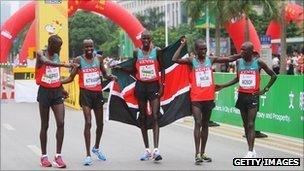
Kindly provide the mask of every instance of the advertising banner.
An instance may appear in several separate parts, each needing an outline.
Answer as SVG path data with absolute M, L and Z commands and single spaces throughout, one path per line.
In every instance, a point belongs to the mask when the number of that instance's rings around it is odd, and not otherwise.
M 260 106 L 256 119 L 256 130 L 269 132 L 284 135 L 300 138 L 304 138 L 303 134 L 304 112 L 304 77 L 302 76 L 278 75 L 277 80 L 267 93 L 260 96 Z M 238 89 L 238 84 L 231 86 L 216 93 L 216 107 L 213 109 L 212 120 L 238 126 L 242 126 L 242 121 L 239 110 L 234 106 L 238 96 L 237 87 Z M 217 84 L 226 82 L 234 78 L 236 74 L 216 73 L 215 78 Z M 261 75 L 261 89 L 265 86 L 270 78 L 268 75 Z

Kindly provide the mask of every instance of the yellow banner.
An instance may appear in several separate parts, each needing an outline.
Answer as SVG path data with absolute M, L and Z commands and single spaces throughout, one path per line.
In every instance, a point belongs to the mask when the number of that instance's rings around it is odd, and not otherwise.
M 49 36 L 56 34 L 62 38 L 63 42 L 59 56 L 61 62 L 68 62 L 69 58 L 68 51 L 68 0 L 38 0 L 36 8 L 37 31 L 37 35 L 36 39 L 37 45 L 37 50 L 45 49 L 47 47 L 48 41 Z M 69 98 L 65 99 L 65 104 L 70 107 L 77 109 L 80 109 L 79 102 L 79 96 L 78 75 L 72 83 L 64 85 L 64 89 L 69 92 Z M 62 71 L 61 75 L 65 77 L 69 75 L 68 69 L 62 67 Z
M 62 38 L 63 42 L 60 53 L 60 60 L 63 62 L 68 62 L 68 1 L 66 0 L 39 0 L 41 1 L 36 1 L 37 3 L 36 9 L 37 31 L 37 48 L 38 50 L 45 49 L 47 46 L 49 36 L 56 34 L 60 36 Z

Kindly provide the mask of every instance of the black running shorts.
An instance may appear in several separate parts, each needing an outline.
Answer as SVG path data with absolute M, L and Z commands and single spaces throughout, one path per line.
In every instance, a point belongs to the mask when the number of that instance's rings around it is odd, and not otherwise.
M 79 103 L 81 107 L 86 106 L 90 107 L 92 109 L 103 108 L 104 101 L 102 91 L 99 92 L 93 91 L 88 90 L 80 88 L 80 90 Z
M 47 88 L 40 86 L 39 86 L 37 98 L 37 101 L 44 106 L 47 107 L 53 106 L 58 104 L 62 104 L 64 101 L 63 91 L 63 87 L 62 86 L 57 88 Z
M 203 113 L 205 113 L 212 110 L 215 106 L 214 100 L 209 100 L 207 101 L 193 101 L 190 103 L 194 106 L 198 107 L 201 111 Z
M 138 100 L 142 101 L 153 100 L 159 97 L 157 94 L 159 90 L 160 86 L 159 87 L 159 82 L 157 81 L 152 82 L 148 82 L 136 81 L 135 88 L 135 96 Z
M 248 109 L 255 108 L 257 108 L 257 111 L 259 111 L 259 95 L 251 95 L 253 94 L 239 92 L 238 95 L 238 99 L 236 103 L 235 107 L 241 110 L 242 111 L 248 111 Z

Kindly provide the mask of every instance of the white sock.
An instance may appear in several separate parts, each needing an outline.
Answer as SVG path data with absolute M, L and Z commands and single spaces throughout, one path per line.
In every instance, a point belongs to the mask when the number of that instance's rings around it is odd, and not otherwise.
M 148 148 L 144 149 L 149 153 L 150 153 L 150 149 Z
M 42 154 L 41 158 L 42 157 L 43 158 L 48 156 L 46 154 Z
M 57 153 L 55 157 L 58 157 L 62 155 Z
M 154 152 L 158 152 L 159 154 L 159 152 L 158 148 L 154 148 L 153 152 L 156 153 Z

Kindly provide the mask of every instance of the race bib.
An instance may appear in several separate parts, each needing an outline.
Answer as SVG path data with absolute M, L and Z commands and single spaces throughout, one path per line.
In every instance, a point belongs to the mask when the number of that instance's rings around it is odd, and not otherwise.
M 53 67 L 47 66 L 46 68 L 46 72 L 43 76 L 42 78 L 42 82 L 48 83 L 49 84 L 57 82 L 59 82 L 60 77 L 59 68 L 60 67 Z
M 141 80 L 150 80 L 155 78 L 156 76 L 156 72 L 154 66 L 155 65 L 144 65 L 146 66 L 141 66 L 139 67 L 140 77 Z
M 244 89 L 250 89 L 255 88 L 256 84 L 255 74 L 240 74 L 240 78 L 239 83 L 241 88 L 242 87 Z
M 84 73 L 84 78 L 83 76 L 84 82 L 84 86 L 93 86 L 101 84 L 101 81 L 99 72 L 93 72 L 89 73 Z
M 207 69 L 209 70 L 203 71 L 196 71 L 195 74 L 196 79 L 196 83 L 198 87 L 207 87 L 211 86 L 212 82 L 212 79 L 211 70 Z

